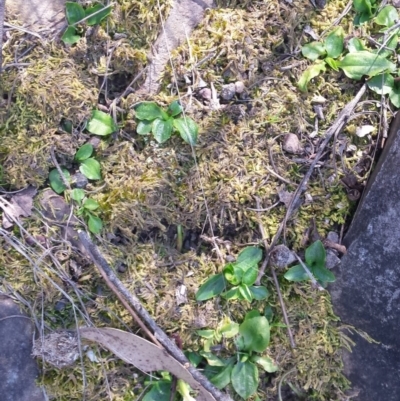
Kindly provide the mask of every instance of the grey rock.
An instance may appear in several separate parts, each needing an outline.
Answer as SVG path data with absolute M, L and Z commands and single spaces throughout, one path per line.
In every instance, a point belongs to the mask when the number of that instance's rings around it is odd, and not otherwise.
M 240 94 L 244 92 L 245 88 L 245 86 L 243 82 L 242 81 L 238 81 L 233 85 L 235 85 L 235 89 L 236 93 Z
M 335 251 L 331 249 L 327 249 L 326 252 L 326 268 L 328 269 L 332 269 L 336 267 L 341 261 L 341 260 L 337 255 Z
M 45 401 L 46 397 L 42 389 L 38 388 L 35 382 L 38 376 L 38 368 L 36 362 L 31 355 L 32 351 L 33 324 L 29 318 L 21 312 L 18 306 L 8 296 L 0 295 L 0 370 L 0 397 L 1 401 Z
M 223 100 L 227 101 L 232 100 L 236 93 L 236 88 L 234 83 L 229 83 L 231 84 L 223 85 L 223 86 L 221 90 L 221 94 L 220 95 Z
M 284 150 L 289 153 L 296 154 L 301 153 L 302 150 L 300 142 L 297 136 L 298 135 L 292 134 L 294 133 L 289 133 L 284 136 L 283 147 Z
M 88 180 L 84 175 L 79 172 L 76 172 L 71 178 L 72 186 L 76 188 L 81 188 L 81 189 L 85 188 L 88 184 Z
M 329 232 L 328 233 L 326 239 L 330 241 L 335 243 L 339 243 L 339 236 L 336 232 L 332 231 L 331 231 Z
M 351 336 L 355 343 L 352 354 L 345 352 L 345 372 L 359 394 L 353 401 L 374 401 L 378 400 L 395 401 L 400 400 L 400 343 L 399 339 L 400 317 L 400 153 L 400 124 L 399 115 L 392 126 L 387 143 L 372 176 L 369 180 L 350 228 L 344 240 L 347 250 L 335 272 L 338 280 L 330 286 L 334 309 L 344 323 L 366 332 L 376 343 L 369 343 L 359 335 Z
M 291 250 L 287 247 L 285 245 L 281 244 L 276 246 L 271 253 L 271 263 L 277 268 L 283 269 L 297 260 L 295 256 Z
M 204 88 L 199 91 L 199 95 L 205 100 L 210 100 L 212 96 L 212 93 L 210 88 Z

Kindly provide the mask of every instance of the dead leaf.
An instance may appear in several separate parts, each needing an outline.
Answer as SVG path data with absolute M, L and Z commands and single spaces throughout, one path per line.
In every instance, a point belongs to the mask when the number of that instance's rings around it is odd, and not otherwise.
M 30 186 L 14 194 L 9 202 L 3 202 L 4 198 L 1 197 L 2 201 L 1 206 L 3 210 L 3 226 L 6 230 L 14 225 L 14 221 L 20 217 L 28 217 L 31 215 L 33 206 L 33 199 L 36 195 L 37 191 L 36 187 Z
M 143 371 L 148 372 L 163 370 L 169 371 L 173 375 L 189 384 L 191 388 L 198 391 L 197 401 L 215 401 L 215 399 L 201 384 L 197 382 L 186 368 L 163 349 L 136 335 L 116 329 L 110 328 L 79 328 L 81 338 L 96 342 L 109 350 L 125 362 L 133 365 L 137 368 Z

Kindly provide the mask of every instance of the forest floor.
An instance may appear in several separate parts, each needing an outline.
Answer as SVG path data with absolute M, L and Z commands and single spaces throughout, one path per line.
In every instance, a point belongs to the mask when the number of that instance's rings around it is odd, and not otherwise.
M 3 70 L 0 106 L 0 159 L 4 198 L 12 199 L 13 192 L 33 185 L 37 190 L 32 213 L 2 232 L 0 255 L 1 290 L 18 298 L 35 317 L 41 334 L 87 324 L 139 332 L 135 322 L 108 289 L 100 275 L 44 216 L 42 197 L 49 184 L 49 172 L 57 163 L 74 174 L 77 167 L 73 155 L 89 140 L 101 165 L 101 180 L 90 181 L 85 190 L 100 206 L 96 212 L 105 228 L 93 238 L 126 287 L 138 297 L 160 327 L 169 335 L 179 336 L 184 350 L 199 351 L 204 345 L 196 330 L 215 329 L 226 319 L 240 323 L 248 311 L 255 308 L 270 318 L 272 339 L 266 353 L 280 367 L 276 373 L 260 373 L 259 400 L 277 400 L 279 387 L 282 399 L 345 400 L 349 383 L 342 373 L 341 349 L 351 346 L 344 327 L 334 313 L 328 291 L 318 291 L 309 282 L 289 283 L 278 270 L 278 278 L 296 348 L 292 349 L 274 283 L 268 268 L 261 280 L 271 294 L 266 301 L 222 300 L 195 301 L 195 294 L 208 277 L 221 271 L 226 260 L 234 260 L 244 247 L 270 245 L 285 217 L 290 200 L 314 159 L 322 137 L 346 104 L 354 97 L 361 85 L 332 70 L 313 79 L 306 94 L 299 91 L 297 81 L 309 63 L 301 54 L 301 46 L 312 39 L 305 34 L 307 24 L 317 36 L 330 29 L 347 5 L 341 0 L 332 0 L 322 9 L 315 9 L 309 1 L 217 1 L 217 7 L 207 9 L 199 25 L 170 53 L 156 94 L 144 88 L 147 65 L 151 59 L 152 47 L 171 8 L 172 0 L 119 0 L 113 3 L 111 15 L 98 27 L 82 27 L 82 38 L 72 47 L 10 29 L 3 51 L 5 65 L 16 64 Z M 377 140 L 375 136 L 355 136 L 357 126 L 366 122 L 376 126 L 379 118 L 375 101 L 362 102 L 353 118 L 326 148 L 278 241 L 303 257 L 305 248 L 317 238 L 324 240 L 332 231 L 342 238 L 369 173 Z M 59 370 L 43 361 L 41 381 L 52 400 L 96 400 L 137 400 L 144 393 L 149 377 L 105 351 L 93 348 L 96 358 L 83 357 L 81 361 Z M 151 100 L 164 107 L 178 99 L 186 112 L 200 127 L 197 145 L 192 147 L 176 135 L 161 145 L 150 136 L 137 135 L 134 105 Z M 106 137 L 95 137 L 84 129 L 94 107 L 112 115 L 120 129 Z M 346 29 L 351 29 L 353 16 L 351 12 L 340 21 Z M 10 246 L 4 236 L 15 239 L 21 249 Z M 316 125 L 316 106 L 325 116 Z M 266 230 L 262 239 L 260 223 Z

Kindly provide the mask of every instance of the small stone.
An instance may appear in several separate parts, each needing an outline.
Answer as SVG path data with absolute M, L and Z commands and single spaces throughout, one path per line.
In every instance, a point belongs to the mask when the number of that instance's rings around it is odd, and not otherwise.
M 234 83 L 229 83 L 231 84 L 223 85 L 221 92 L 221 95 L 220 95 L 223 100 L 228 101 L 232 99 L 235 96 L 236 92 L 236 88 Z
M 289 249 L 289 248 L 282 244 L 277 246 L 276 246 L 271 253 L 271 263 L 277 268 L 282 269 L 289 265 L 295 261 L 297 260 L 295 256 Z
M 205 100 L 210 100 L 212 96 L 211 89 L 207 88 L 204 88 L 199 91 L 199 95 Z
M 125 263 L 121 262 L 119 262 L 117 268 L 117 272 L 121 273 L 125 273 L 127 269 L 127 265 Z
M 336 232 L 330 231 L 327 235 L 326 239 L 334 243 L 339 243 L 339 236 Z
M 245 88 L 245 86 L 243 82 L 242 81 L 238 81 L 233 85 L 235 85 L 235 89 L 236 93 L 240 94 L 244 92 Z
M 300 142 L 297 136 L 298 135 L 292 134 L 294 133 L 289 133 L 284 136 L 283 147 L 284 150 L 289 153 L 296 154 L 301 153 L 302 150 Z
M 94 136 L 90 138 L 87 142 L 87 143 L 92 145 L 94 149 L 97 149 L 99 146 L 101 142 L 101 139 L 97 137 Z
M 326 252 L 326 268 L 328 269 L 332 269 L 338 265 L 341 261 L 339 257 L 337 255 L 334 250 L 330 249 L 327 249 Z
M 54 311 L 60 312 L 64 310 L 66 306 L 68 301 L 66 299 L 62 299 L 58 301 L 57 301 L 54 308 L 56 310 Z
M 76 172 L 71 178 L 71 182 L 73 187 L 78 188 L 84 188 L 86 187 L 88 183 L 88 179 L 82 174 L 80 172 Z

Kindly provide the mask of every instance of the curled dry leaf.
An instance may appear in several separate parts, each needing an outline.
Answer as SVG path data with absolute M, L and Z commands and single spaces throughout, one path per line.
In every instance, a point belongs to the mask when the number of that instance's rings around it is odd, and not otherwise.
M 169 371 L 173 375 L 189 384 L 191 388 L 198 391 L 197 401 L 216 401 L 214 397 L 203 387 L 197 382 L 186 368 L 163 349 L 136 335 L 116 329 L 110 328 L 80 328 L 79 331 L 82 338 L 95 342 L 106 348 L 124 361 L 133 365 L 140 370 L 147 372 L 163 370 Z
M 4 211 L 3 216 L 3 226 L 6 230 L 14 225 L 14 221 L 20 217 L 28 217 L 31 215 L 33 204 L 33 198 L 37 195 L 37 190 L 34 186 L 30 186 L 14 194 L 9 202 L 1 202 L 1 207 Z

